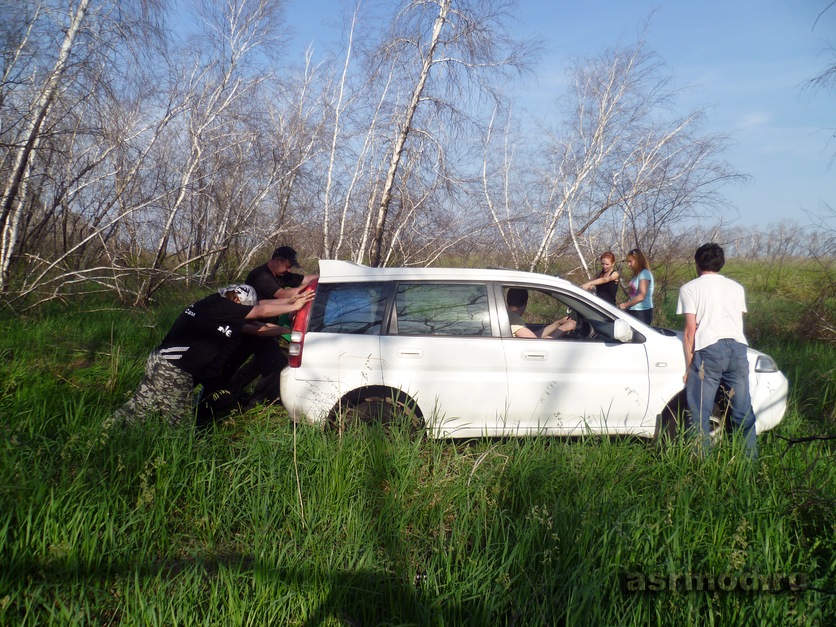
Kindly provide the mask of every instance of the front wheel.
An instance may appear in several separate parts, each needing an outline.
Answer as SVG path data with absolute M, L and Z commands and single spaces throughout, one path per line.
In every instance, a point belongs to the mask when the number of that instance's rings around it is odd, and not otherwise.
M 720 443 L 724 438 L 727 426 L 727 418 L 728 412 L 726 408 L 722 407 L 720 403 L 715 403 L 709 418 L 710 422 L 710 437 L 712 446 Z
M 671 442 L 685 434 L 687 424 L 686 419 L 684 398 L 666 407 L 662 414 L 660 424 L 655 439 L 657 443 Z M 716 401 L 709 416 L 710 426 L 710 440 L 713 447 L 723 441 L 727 425 L 728 410 L 721 401 Z

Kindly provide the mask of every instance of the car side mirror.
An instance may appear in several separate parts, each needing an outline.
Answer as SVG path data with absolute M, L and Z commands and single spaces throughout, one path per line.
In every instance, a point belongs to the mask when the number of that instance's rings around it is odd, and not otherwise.
M 631 342 L 633 339 L 633 329 L 627 321 L 622 319 L 617 319 L 614 321 L 613 334 L 614 339 L 620 342 L 625 343 Z

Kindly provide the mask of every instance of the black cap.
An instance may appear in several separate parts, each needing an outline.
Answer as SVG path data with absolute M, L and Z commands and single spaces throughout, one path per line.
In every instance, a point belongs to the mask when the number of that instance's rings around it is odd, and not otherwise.
M 294 267 L 299 268 L 301 267 L 297 259 L 297 253 L 292 247 L 286 246 L 280 246 L 273 252 L 272 257 L 273 259 L 280 258 L 287 260 Z

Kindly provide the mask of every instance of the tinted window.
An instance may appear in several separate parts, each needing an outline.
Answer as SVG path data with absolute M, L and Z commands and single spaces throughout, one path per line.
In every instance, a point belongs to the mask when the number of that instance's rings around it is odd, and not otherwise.
M 398 335 L 491 336 L 491 331 L 486 284 L 399 284 L 396 296 L 397 326 Z
M 315 332 L 362 334 L 379 334 L 382 326 L 387 297 L 390 287 L 390 283 L 377 282 L 369 283 L 318 284 L 317 295 L 312 307 L 309 330 Z

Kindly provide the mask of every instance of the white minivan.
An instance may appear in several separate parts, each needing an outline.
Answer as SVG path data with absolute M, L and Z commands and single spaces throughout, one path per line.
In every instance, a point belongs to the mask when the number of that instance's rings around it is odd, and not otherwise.
M 344 416 L 408 420 L 432 437 L 615 434 L 629 434 L 650 438 L 676 432 L 684 401 L 683 385 L 684 361 L 680 333 L 643 324 L 629 314 L 562 279 L 546 275 L 501 269 L 445 268 L 374 268 L 343 261 L 321 260 L 315 300 L 297 314 L 291 338 L 289 364 L 281 374 L 281 400 L 292 418 L 316 423 L 340 421 Z M 788 383 L 772 358 L 750 348 L 750 388 L 759 433 L 780 423 L 786 409 Z M 536 332 L 551 322 L 568 315 L 575 321 L 575 329 L 559 339 L 524 339 L 513 336 L 505 296 L 511 288 L 522 288 L 529 294 L 525 324 Z M 713 416 L 716 435 L 721 435 L 728 401 L 720 391 Z

